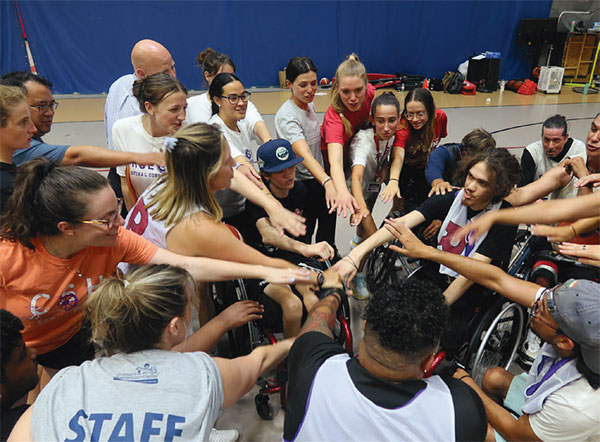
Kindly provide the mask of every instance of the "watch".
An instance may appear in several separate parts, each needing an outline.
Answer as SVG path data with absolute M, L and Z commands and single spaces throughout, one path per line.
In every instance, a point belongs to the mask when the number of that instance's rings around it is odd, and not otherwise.
M 317 283 L 319 288 L 322 288 L 322 286 L 325 282 L 325 277 L 323 272 L 319 272 L 317 276 Z

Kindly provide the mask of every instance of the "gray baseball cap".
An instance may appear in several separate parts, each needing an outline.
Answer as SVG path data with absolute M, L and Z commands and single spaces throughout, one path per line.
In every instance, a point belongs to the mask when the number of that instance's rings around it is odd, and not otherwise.
M 592 281 L 571 279 L 552 290 L 553 294 L 547 297 L 549 311 L 563 333 L 574 342 L 580 345 L 583 359 L 587 367 L 595 373 L 600 374 L 600 284 Z

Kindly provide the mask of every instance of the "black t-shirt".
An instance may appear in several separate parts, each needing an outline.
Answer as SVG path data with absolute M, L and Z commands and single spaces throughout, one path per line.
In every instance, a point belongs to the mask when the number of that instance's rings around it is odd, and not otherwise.
M 261 236 L 256 226 L 256 222 L 260 219 L 268 216 L 265 210 L 249 201 L 247 201 L 245 210 L 250 226 L 244 237 L 246 243 L 256 248 L 261 248 L 263 245 Z M 283 206 L 283 207 L 299 215 L 303 215 L 307 205 L 308 191 L 306 185 L 300 181 L 296 181 L 293 188 L 289 192 L 288 196 L 284 198 L 276 198 Z M 302 237 L 298 237 L 297 240 L 308 243 L 310 242 L 310 238 Z M 268 182 L 266 187 L 269 187 Z
M 314 378 L 319 368 L 328 358 L 345 352 L 341 345 L 329 337 L 319 332 L 310 332 L 298 337 L 290 352 L 288 362 L 289 371 L 288 394 L 284 426 L 284 440 L 292 441 L 304 419 L 307 408 L 307 403 Z M 346 365 L 350 377 L 356 389 L 376 406 L 381 408 L 392 409 L 404 406 L 427 386 L 423 380 L 417 380 L 395 383 L 378 378 L 363 368 L 356 357 L 350 359 Z M 472 389 L 461 381 L 451 378 L 443 378 L 450 391 L 454 403 L 455 433 L 456 440 L 464 440 L 475 441 L 484 440 L 487 429 L 487 416 L 482 401 Z M 359 418 L 344 415 L 344 405 L 339 406 L 340 420 Z
M 14 189 L 14 184 L 16 177 L 17 171 L 17 167 L 13 164 L 11 164 L 0 162 L 0 213 L 4 210 L 3 208 L 12 194 Z
M 521 159 L 521 172 L 519 184 L 519 187 L 522 187 L 536 180 L 535 173 L 537 168 L 534 160 L 529 151 L 526 148 L 523 152 Z M 569 138 L 565 144 L 560 154 L 552 158 L 552 160 L 558 163 L 564 159 L 573 143 L 573 139 Z
M 517 229 L 517 226 L 511 226 L 495 224 L 490 230 L 485 238 L 477 249 L 477 253 L 492 259 L 492 264 L 501 267 L 506 267 L 509 260 Z M 455 197 L 459 190 L 441 195 L 432 196 L 426 200 L 416 209 L 426 218 L 426 222 L 429 223 L 433 220 L 438 219 L 443 221 L 447 215 L 451 207 Z M 471 219 L 480 213 L 469 208 L 467 210 L 467 219 Z M 502 200 L 501 209 L 512 207 L 508 202 Z

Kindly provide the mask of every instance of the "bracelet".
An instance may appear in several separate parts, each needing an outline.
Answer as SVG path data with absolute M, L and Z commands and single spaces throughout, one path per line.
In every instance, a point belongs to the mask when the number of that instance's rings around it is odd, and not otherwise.
M 243 163 L 236 162 L 235 166 L 232 168 L 237 170 L 241 165 L 242 167 Z
M 348 255 L 343 258 L 344 259 L 346 259 L 346 257 L 353 266 L 354 266 L 357 271 L 358 271 L 358 267 L 351 257 Z
M 568 226 L 572 229 L 574 237 L 578 236 L 576 231 L 572 224 L 571 224 Z
M 399 179 L 397 178 L 389 178 L 388 182 L 389 181 L 390 181 L 394 180 L 399 182 Z
M 332 180 L 331 176 L 328 176 L 328 177 L 324 179 L 321 183 L 322 187 L 323 186 L 329 181 Z
M 318 293 L 322 296 L 320 296 L 320 299 L 324 299 L 329 296 L 334 296 L 337 300 L 340 306 L 342 302 L 342 295 L 344 294 L 343 290 L 337 287 L 331 287 L 333 288 L 328 288 L 323 291 Z

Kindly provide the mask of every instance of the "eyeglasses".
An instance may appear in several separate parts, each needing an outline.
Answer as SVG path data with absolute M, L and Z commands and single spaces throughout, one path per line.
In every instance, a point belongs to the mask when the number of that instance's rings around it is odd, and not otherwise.
M 405 118 L 408 120 L 419 119 L 423 119 L 427 114 L 426 112 L 420 111 L 422 112 L 413 113 L 405 112 Z
M 48 104 L 29 105 L 30 107 L 35 108 L 38 112 L 43 113 L 47 112 L 49 110 L 55 111 L 59 105 L 59 103 L 55 101 L 53 101 Z
M 543 299 L 546 299 L 547 308 L 550 313 L 554 312 L 556 309 L 556 305 L 554 301 L 554 295 L 555 291 L 563 285 L 561 284 L 551 289 L 546 289 L 536 300 L 530 310 L 530 319 L 535 318 L 537 312 L 540 308 L 540 303 L 543 303 Z M 540 315 L 536 318 L 538 319 L 549 327 L 558 332 L 560 332 L 560 329 L 554 326 L 542 317 L 540 311 Z
M 123 204 L 123 198 L 117 198 L 117 208 L 113 215 L 112 215 L 107 219 L 101 219 L 83 220 L 79 221 L 83 224 L 102 224 L 106 225 L 109 229 L 113 227 L 119 215 L 120 215 Z
M 231 95 L 225 96 L 221 96 L 219 97 L 227 99 L 230 104 L 233 105 L 237 105 L 240 99 L 241 99 L 243 103 L 244 103 L 248 102 L 251 95 L 251 93 L 247 91 L 245 91 L 240 95 L 233 94 Z

